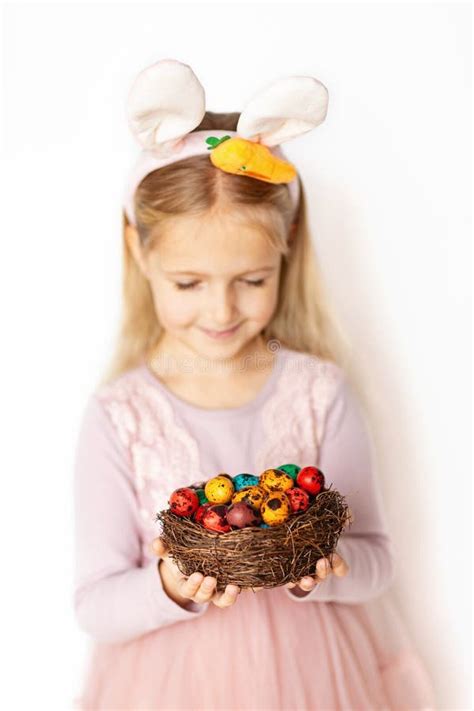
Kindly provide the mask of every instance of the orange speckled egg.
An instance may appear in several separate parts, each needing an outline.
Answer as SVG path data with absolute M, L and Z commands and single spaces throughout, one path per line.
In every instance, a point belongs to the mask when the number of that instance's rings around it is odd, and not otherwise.
M 274 491 L 267 495 L 261 508 L 261 515 L 264 522 L 270 526 L 274 526 L 279 525 L 289 518 L 291 511 L 290 501 L 284 492 Z
M 278 469 L 266 469 L 260 476 L 260 484 L 266 491 L 286 491 L 292 488 L 295 483 L 290 475 Z
M 264 500 L 268 493 L 261 486 L 258 485 L 254 486 L 248 487 L 234 494 L 232 498 L 232 504 L 243 502 L 247 503 L 257 510 L 260 510 Z
M 207 482 L 205 486 L 205 494 L 209 502 L 220 504 L 226 504 L 230 502 L 234 493 L 234 486 L 231 478 L 224 474 L 220 474 Z

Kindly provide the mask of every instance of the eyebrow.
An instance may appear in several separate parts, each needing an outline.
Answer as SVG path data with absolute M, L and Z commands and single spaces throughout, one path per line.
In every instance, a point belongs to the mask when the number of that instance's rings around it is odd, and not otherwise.
M 191 271 L 164 271 L 165 274 L 173 276 L 200 276 L 200 277 L 209 275 L 205 274 Z M 243 272 L 236 276 L 242 276 L 248 274 L 266 271 L 274 271 L 276 267 L 270 266 L 266 266 L 258 269 L 248 270 Z

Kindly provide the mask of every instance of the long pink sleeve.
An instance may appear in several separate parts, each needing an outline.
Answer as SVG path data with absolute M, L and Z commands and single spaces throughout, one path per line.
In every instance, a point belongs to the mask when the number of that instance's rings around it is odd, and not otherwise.
M 74 603 L 77 621 L 82 629 L 100 642 L 122 642 L 179 621 L 195 619 L 206 611 L 208 604 L 198 605 L 190 600 L 189 609 L 184 609 L 168 597 L 163 589 L 158 571 L 156 558 L 144 567 L 140 567 L 140 541 L 137 523 L 138 517 L 137 504 L 127 464 L 127 455 L 113 430 L 110 420 L 96 396 L 92 395 L 85 410 L 76 450 L 74 482 L 75 526 L 75 582 Z
M 144 364 L 126 372 L 89 398 L 78 441 L 75 474 L 76 564 L 75 606 L 78 622 L 97 642 L 89 661 L 87 678 L 76 708 L 85 709 L 295 709 L 435 709 L 429 680 L 387 595 L 369 602 L 390 584 L 393 574 L 393 556 L 373 467 L 370 436 L 357 401 L 339 367 L 312 356 L 282 348 L 277 353 L 277 368 L 253 401 L 235 408 L 205 410 L 177 397 Z M 149 543 L 160 533 L 155 513 L 166 508 L 171 490 L 221 473 L 260 472 L 283 463 L 318 464 L 328 479 L 347 499 L 355 515 L 354 525 L 341 536 L 338 549 L 351 567 L 346 578 L 330 577 L 302 598 L 284 586 L 258 592 L 244 591 L 226 611 L 211 603 L 181 608 L 165 594 Z M 219 670 L 209 684 L 209 670 Z
M 337 550 L 351 568 L 345 577 L 340 578 L 332 574 L 308 593 L 303 592 L 300 588 L 285 588 L 286 593 L 297 602 L 315 601 L 349 603 L 362 603 L 381 594 L 392 582 L 395 572 L 394 553 L 391 540 L 387 531 L 381 496 L 374 470 L 374 450 L 370 431 L 358 401 L 344 374 L 327 413 L 325 432 L 320 448 L 318 465 L 325 475 L 328 483 L 332 483 L 345 497 L 354 514 L 355 520 L 351 527 L 340 538 Z

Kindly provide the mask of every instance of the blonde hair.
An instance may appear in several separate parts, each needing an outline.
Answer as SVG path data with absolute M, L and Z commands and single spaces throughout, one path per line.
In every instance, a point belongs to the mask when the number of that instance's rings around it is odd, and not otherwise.
M 233 220 L 239 220 L 260 230 L 283 255 L 277 307 L 271 320 L 262 332 L 265 341 L 276 340 L 283 346 L 341 364 L 345 359 L 347 341 L 328 304 L 308 225 L 305 191 L 300 180 L 300 202 L 295 214 L 287 186 L 233 175 L 215 168 L 207 155 L 200 155 L 167 165 L 147 175 L 136 189 L 134 204 L 138 235 L 143 252 L 151 251 L 162 229 L 177 215 L 197 215 L 218 210 L 231 210 Z M 151 351 L 163 332 L 156 314 L 148 281 L 141 271 L 130 249 L 125 236 L 128 219 L 123 212 L 123 262 L 122 317 L 113 357 L 101 382 L 106 383 L 140 364 Z M 202 123 L 193 130 L 235 130 L 240 113 L 205 113 Z M 290 246 L 288 241 L 291 225 L 297 222 Z

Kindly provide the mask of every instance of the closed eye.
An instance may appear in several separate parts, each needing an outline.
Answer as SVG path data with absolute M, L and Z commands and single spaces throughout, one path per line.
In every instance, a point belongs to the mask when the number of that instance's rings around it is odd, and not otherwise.
M 178 290 L 192 289 L 199 284 L 199 281 L 193 281 L 195 282 L 183 283 L 175 282 L 175 285 Z M 241 280 L 245 283 L 252 286 L 257 287 L 263 286 L 266 280 L 262 278 L 257 280 Z
M 244 280 L 247 284 L 258 287 L 258 286 L 262 286 L 265 282 L 265 279 L 262 278 L 262 279 L 252 281 L 250 280 Z
M 176 288 L 180 290 L 191 289 L 199 283 L 200 282 L 194 281 L 196 282 L 184 283 L 180 283 L 176 282 L 175 284 Z

